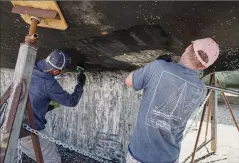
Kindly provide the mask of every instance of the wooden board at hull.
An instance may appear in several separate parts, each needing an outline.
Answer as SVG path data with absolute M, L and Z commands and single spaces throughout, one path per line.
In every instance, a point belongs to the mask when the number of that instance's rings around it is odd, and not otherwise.
M 38 9 L 48 10 L 57 11 L 58 15 L 59 15 L 60 19 L 55 19 L 43 18 L 39 24 L 38 26 L 43 27 L 57 29 L 62 30 L 66 30 L 68 26 L 58 5 L 56 1 L 11 1 L 14 6 L 19 6 L 30 7 Z M 30 24 L 31 20 L 31 15 L 21 14 L 21 16 L 26 23 Z

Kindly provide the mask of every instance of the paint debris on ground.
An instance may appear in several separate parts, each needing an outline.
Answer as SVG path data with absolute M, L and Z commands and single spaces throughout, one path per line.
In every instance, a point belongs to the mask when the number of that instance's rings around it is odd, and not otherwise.
M 64 148 L 60 146 L 57 146 L 60 154 L 61 155 L 62 163 L 99 163 L 99 162 L 92 159 L 88 157 L 86 157 L 77 153 Z M 21 162 L 26 163 L 35 163 L 35 161 L 28 157 L 24 154 L 23 155 L 23 161 Z

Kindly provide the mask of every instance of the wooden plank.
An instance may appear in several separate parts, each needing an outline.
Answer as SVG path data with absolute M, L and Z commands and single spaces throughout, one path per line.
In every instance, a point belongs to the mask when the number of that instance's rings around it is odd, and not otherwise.
M 13 100 L 14 95 L 16 91 L 17 85 L 18 85 L 23 82 L 25 83 L 25 94 L 19 102 L 15 118 L 13 125 L 11 134 L 9 140 L 8 146 L 4 163 L 9 163 L 14 162 L 14 158 L 16 154 L 16 151 L 18 140 L 20 133 L 22 122 L 28 96 L 25 96 L 28 94 L 28 90 L 30 86 L 33 69 L 34 63 L 35 65 L 35 61 L 37 50 L 37 49 L 27 44 L 21 44 L 20 47 L 19 51 L 13 79 L 13 90 L 11 94 L 9 99 L 8 110 L 14 105 Z
M 56 11 L 60 17 L 60 19 L 48 19 L 50 18 L 42 19 L 42 20 L 38 25 L 38 26 L 43 27 L 52 28 L 62 30 L 66 30 L 68 26 L 60 9 L 56 1 L 11 1 L 14 6 L 20 6 L 31 7 L 39 9 L 48 10 Z M 21 14 L 21 15 L 25 22 L 29 24 L 31 23 L 30 16 L 28 15 Z
M 207 122 L 206 127 L 205 140 L 206 142 L 208 131 L 209 122 L 211 113 L 211 108 L 210 97 L 207 102 L 208 109 Z M 209 85 L 211 86 L 214 79 L 214 75 L 216 74 L 210 74 Z
M 5 158 L 6 151 L 8 146 L 9 138 L 10 133 L 11 135 L 14 120 L 16 115 L 18 105 L 20 100 L 22 86 L 20 85 L 22 84 L 18 84 L 16 87 L 15 93 L 13 97 L 11 108 L 10 108 L 7 120 L 5 129 L 6 133 L 4 133 L 4 135 L 8 135 L 9 136 L 4 136 L 4 138 L 3 142 L 0 142 L 6 145 L 5 146 L 5 147 L 0 146 L 1 148 L 1 153 L 0 162 L 4 162 L 3 161 Z
M 17 85 L 15 91 L 12 101 L 12 103 L 11 107 L 9 111 L 8 118 L 6 123 L 6 127 L 5 128 L 8 133 L 10 133 L 12 130 L 13 123 L 15 118 L 19 102 L 20 102 L 20 99 L 22 87 L 21 83 Z
M 25 15 L 29 15 L 37 17 L 41 17 L 45 18 L 56 19 L 57 17 L 57 13 L 56 11 L 46 10 L 39 9 L 31 7 L 19 6 L 14 6 L 11 12 L 14 13 L 22 14 Z
M 6 102 L 10 95 L 11 90 L 11 86 L 10 85 L 3 95 L 0 100 L 0 105 L 1 105 Z
M 38 136 L 33 133 L 30 133 L 31 135 L 33 145 L 35 153 L 36 158 L 36 162 L 39 163 L 44 163 L 41 149 L 39 140 Z M 33 113 L 29 95 L 28 96 L 27 104 L 26 108 L 28 123 L 31 128 L 36 129 L 36 126 Z
M 194 159 L 197 151 L 197 147 L 199 140 L 201 132 L 201 130 L 205 114 L 206 108 L 207 108 L 207 104 L 205 104 L 203 109 L 200 123 L 199 128 L 197 135 L 196 140 L 194 147 L 193 153 L 192 154 L 191 163 L 194 163 Z M 214 76 L 213 74 L 210 75 L 210 79 L 209 83 L 212 84 Z M 207 91 L 206 98 L 210 92 L 210 90 L 207 90 Z M 207 102 L 208 104 L 208 101 Z
M 208 105 L 204 105 L 204 106 L 201 117 L 199 128 L 197 135 L 196 140 L 194 147 L 193 154 L 192 153 L 191 163 L 194 163 L 194 159 L 197 151 L 197 147 L 199 140 L 201 132 L 202 127 L 205 114 L 207 106 Z
M 217 90 L 213 91 L 210 98 L 211 112 L 211 139 L 212 137 L 211 146 L 211 150 L 214 152 L 216 152 L 217 148 L 217 114 L 218 104 L 217 91 L 215 91 Z M 212 83 L 212 85 L 216 86 L 216 77 L 214 74 L 214 79 Z

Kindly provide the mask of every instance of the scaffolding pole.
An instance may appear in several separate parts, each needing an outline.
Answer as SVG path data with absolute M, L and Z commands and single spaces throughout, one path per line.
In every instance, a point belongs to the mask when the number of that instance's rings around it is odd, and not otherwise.
M 8 110 L 12 110 L 10 109 L 14 104 L 15 106 L 14 99 L 15 91 L 18 85 L 22 83 L 23 81 L 25 84 L 25 94 L 19 102 L 15 116 L 15 119 L 12 127 L 10 126 L 6 126 L 7 128 L 11 128 L 10 132 L 11 132 L 9 140 L 10 140 L 8 146 L 6 154 L 5 161 L 3 162 L 7 163 L 14 162 L 14 157 L 15 157 L 18 140 L 20 133 L 23 117 L 27 100 L 29 87 L 30 87 L 31 77 L 33 71 L 33 67 L 34 65 L 37 52 L 37 49 L 27 44 L 24 43 L 20 45 L 20 49 L 18 55 L 17 63 L 16 64 L 15 71 L 13 79 L 13 90 L 10 96 L 8 108 Z M 14 117 L 9 117 L 8 115 L 8 119 L 13 118 L 14 120 Z
M 217 90 L 214 90 L 211 95 L 210 99 L 211 113 L 211 140 L 212 138 L 211 145 L 211 150 L 214 152 L 218 151 L 217 150 L 217 115 L 218 105 Z M 216 75 L 214 75 L 214 77 L 212 85 L 216 86 L 216 82 L 217 80 Z

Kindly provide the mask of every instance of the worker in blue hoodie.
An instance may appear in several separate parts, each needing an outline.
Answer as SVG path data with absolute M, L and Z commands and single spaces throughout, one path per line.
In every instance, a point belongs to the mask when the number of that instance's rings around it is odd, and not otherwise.
M 47 130 L 45 126 L 47 122 L 45 118 L 46 113 L 53 108 L 49 105 L 51 101 L 53 101 L 65 106 L 72 107 L 77 105 L 82 95 L 85 82 L 86 78 L 82 72 L 77 78 L 78 84 L 76 85 L 73 93 L 71 94 L 63 90 L 63 89 L 54 77 L 58 75 L 61 75 L 70 64 L 71 60 L 69 56 L 65 53 L 58 50 L 54 50 L 47 58 L 42 60 L 35 64 L 30 88 L 29 92 L 30 96 L 30 99 L 34 115 L 37 130 L 44 134 L 49 135 Z M 39 138 L 41 147 L 44 161 L 44 163 L 60 163 L 61 159 L 56 146 L 55 143 L 49 141 L 40 137 Z M 34 160 L 36 160 L 35 153 L 34 153 L 32 141 L 30 136 L 21 138 L 22 144 L 22 152 Z

